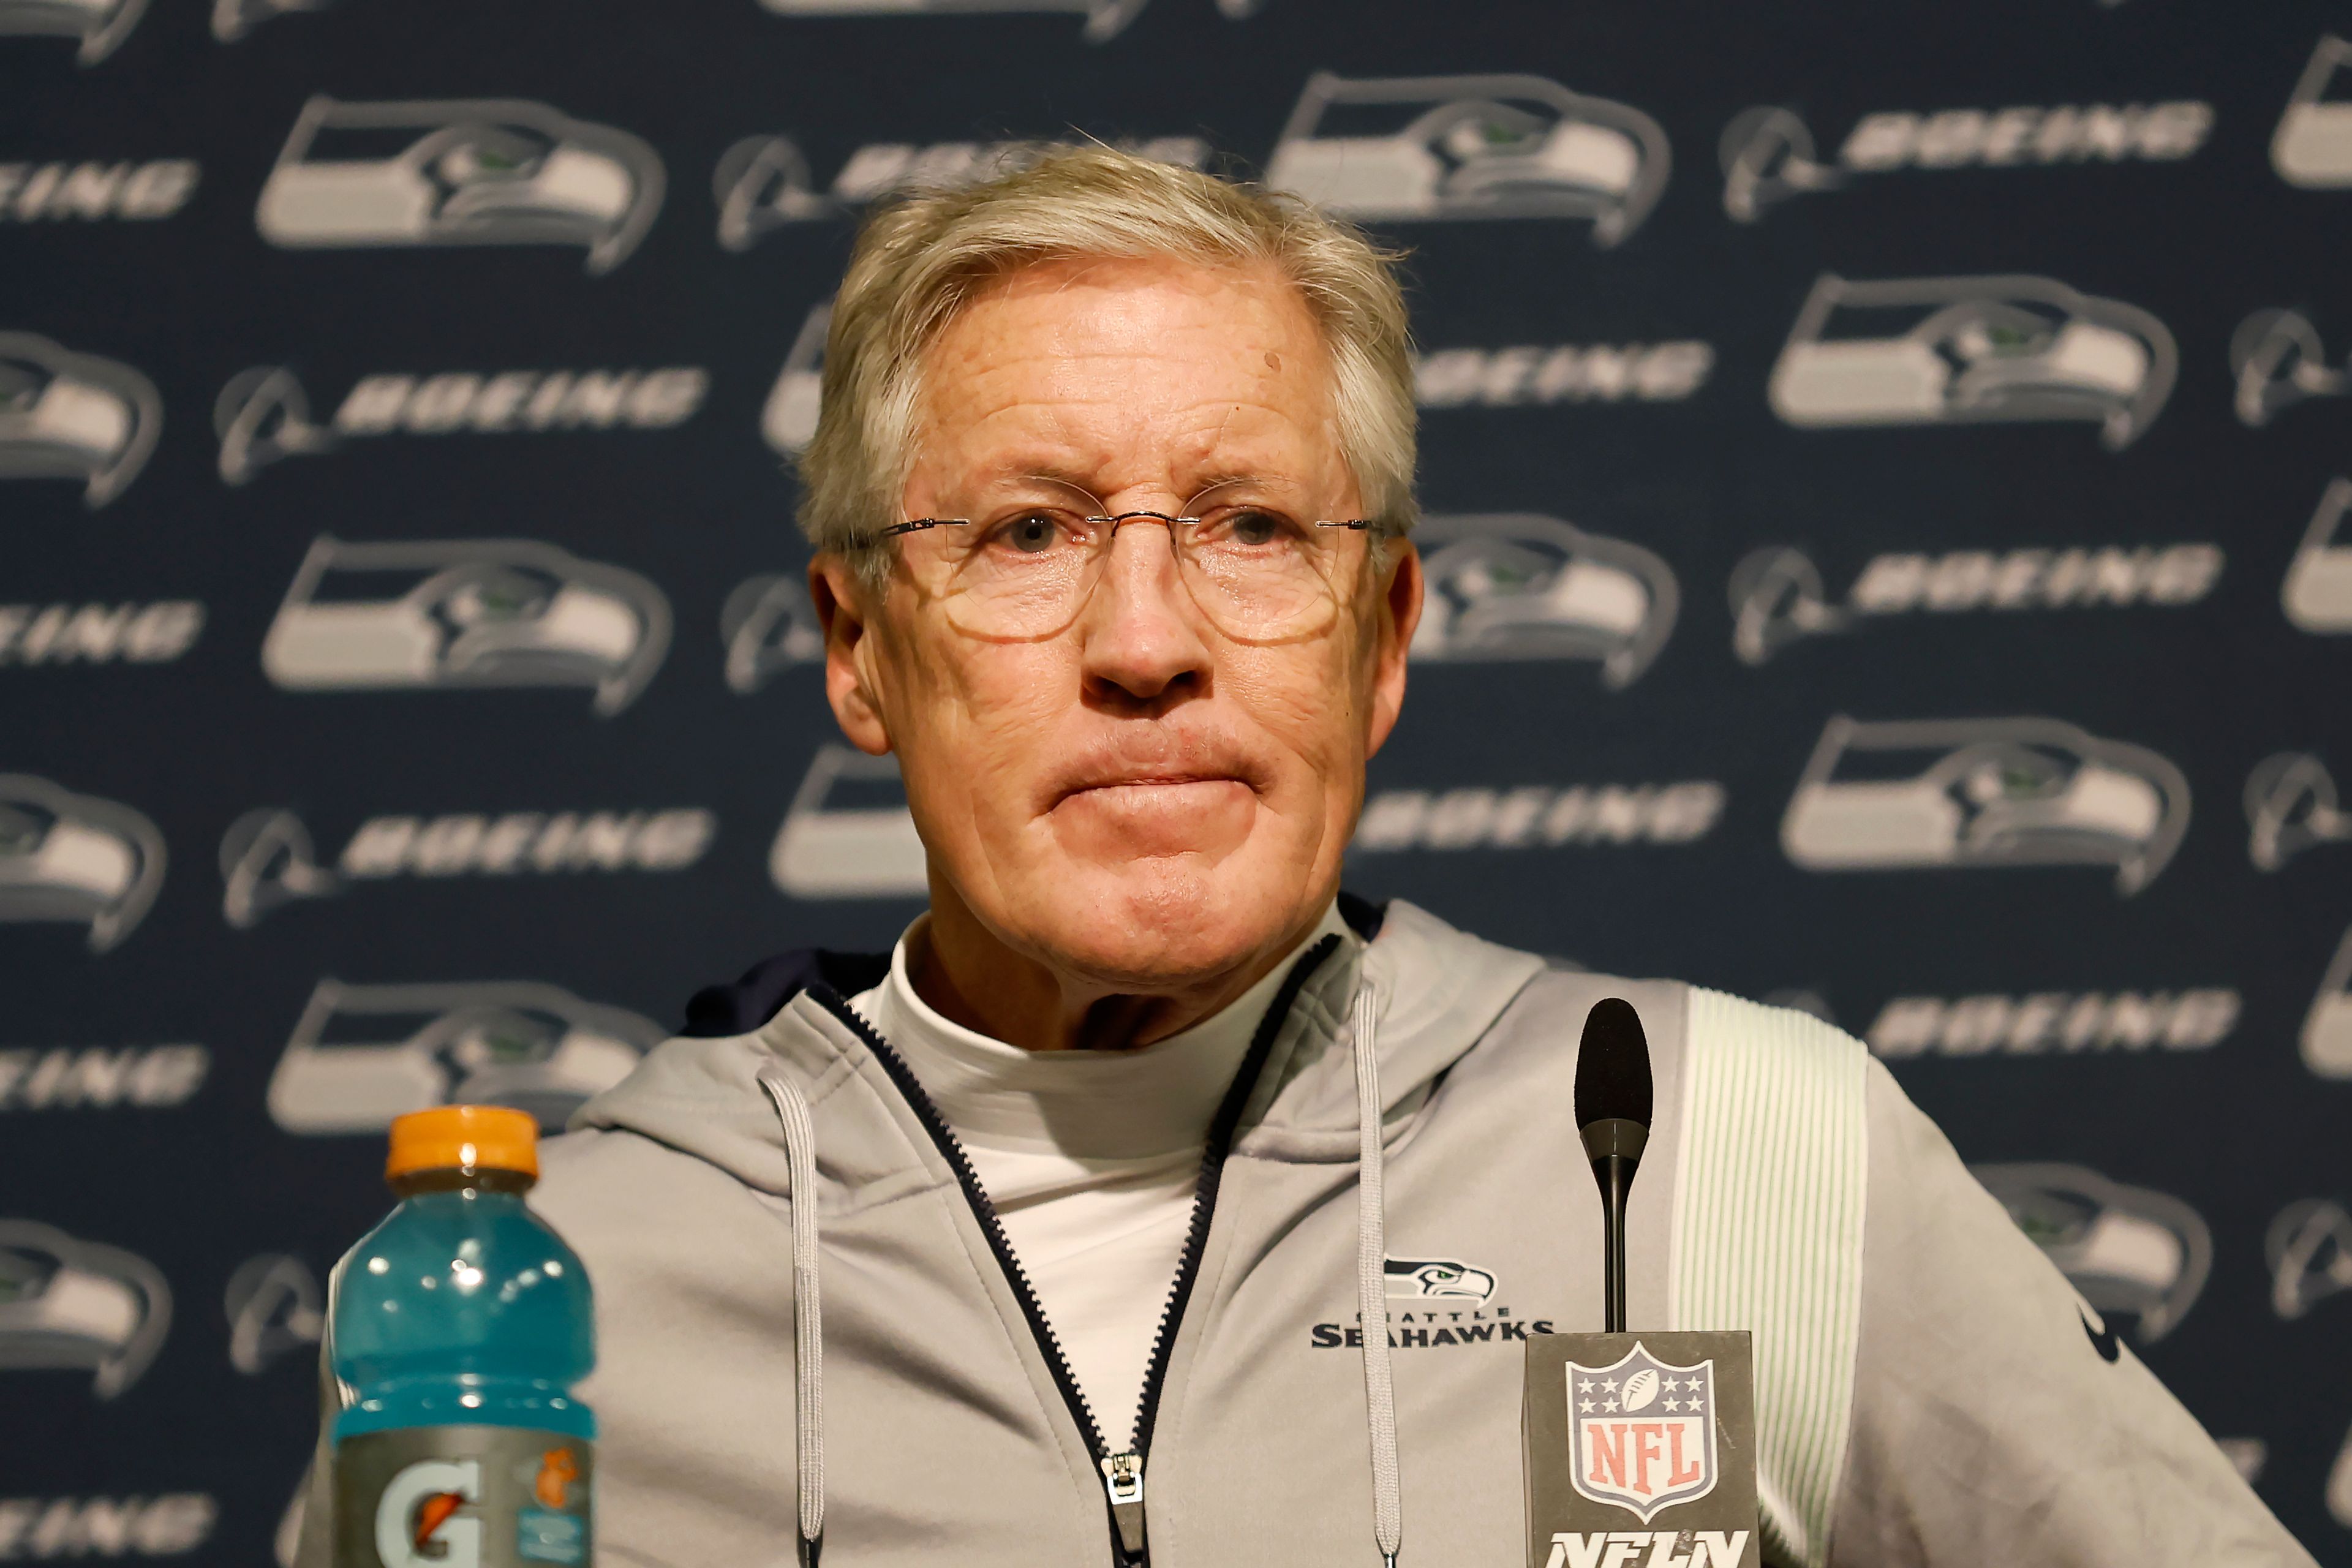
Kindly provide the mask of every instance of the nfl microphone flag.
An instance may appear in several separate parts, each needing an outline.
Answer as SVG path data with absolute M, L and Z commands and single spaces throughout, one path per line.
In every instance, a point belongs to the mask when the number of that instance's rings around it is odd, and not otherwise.
M 1750 1336 L 1747 1331 L 1529 1335 L 1522 1415 L 1530 1568 L 1758 1568 L 1757 1490 Z
M 1647 1142 L 1654 1089 L 1645 1033 L 1634 1006 L 1612 996 L 1592 1006 L 1580 1037 L 1573 1112 L 1603 1201 L 1606 1247 L 1604 1333 L 1529 1335 L 1522 1405 L 1529 1568 L 1751 1568 L 1759 1563 L 1751 1338 L 1748 1331 L 1625 1332 L 1625 1200 Z

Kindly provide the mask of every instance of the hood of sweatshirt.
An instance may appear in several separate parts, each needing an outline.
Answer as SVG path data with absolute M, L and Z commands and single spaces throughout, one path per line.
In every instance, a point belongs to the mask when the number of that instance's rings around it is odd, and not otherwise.
M 1540 959 L 1471 937 L 1402 900 L 1350 923 L 1378 925 L 1358 956 L 1318 945 L 1294 962 L 1310 970 L 1288 1005 L 1301 1027 L 1281 1031 L 1281 1045 L 1266 1060 L 1236 1134 L 1235 1153 L 1276 1160 L 1335 1161 L 1357 1157 L 1358 1108 L 1345 1027 L 1359 983 L 1368 981 L 1379 997 L 1378 1055 L 1383 1116 L 1391 1135 L 1544 965 Z M 698 994 L 689 1010 L 689 1032 L 661 1043 L 623 1081 L 592 1099 L 572 1117 L 571 1128 L 624 1128 L 700 1158 L 762 1192 L 790 1191 L 783 1133 L 760 1075 L 780 1068 L 798 1079 L 823 1124 L 826 1100 L 846 1079 L 872 1075 L 871 1053 L 845 1016 L 845 997 L 875 983 L 888 960 L 802 952 L 766 961 L 734 984 Z M 1350 900 L 1352 918 L 1368 909 Z

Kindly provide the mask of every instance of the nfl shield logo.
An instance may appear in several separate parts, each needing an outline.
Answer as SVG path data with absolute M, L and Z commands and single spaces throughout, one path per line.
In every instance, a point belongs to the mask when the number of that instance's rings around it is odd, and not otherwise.
M 1717 1476 L 1714 1359 L 1685 1367 L 1657 1360 L 1639 1342 L 1612 1365 L 1595 1368 L 1566 1362 L 1570 1474 L 1575 1491 L 1591 1501 L 1627 1508 L 1646 1525 L 1663 1508 L 1705 1497 L 1715 1489 Z

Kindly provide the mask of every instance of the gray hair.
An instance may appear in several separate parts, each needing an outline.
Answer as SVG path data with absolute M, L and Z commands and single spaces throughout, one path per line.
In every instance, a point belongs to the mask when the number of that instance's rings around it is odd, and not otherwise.
M 960 310 L 995 280 L 1032 265 L 1069 258 L 1174 258 L 1217 266 L 1270 265 L 1293 285 L 1319 326 L 1330 354 L 1340 451 L 1359 487 L 1379 547 L 1413 526 L 1416 414 L 1408 321 L 1391 253 L 1297 198 L 1099 145 L 1030 149 L 1024 164 L 976 185 L 909 196 L 871 212 L 862 226 L 831 313 L 817 428 L 798 466 L 803 485 L 798 522 L 817 550 L 843 554 L 870 585 L 887 574 L 888 555 L 878 531 L 895 523 L 913 456 L 913 437 L 927 351 Z

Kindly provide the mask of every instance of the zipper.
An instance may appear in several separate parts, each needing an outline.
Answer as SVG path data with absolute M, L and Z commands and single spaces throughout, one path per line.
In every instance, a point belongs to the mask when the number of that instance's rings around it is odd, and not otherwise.
M 1114 1568 L 1149 1568 L 1144 1510 L 1144 1473 L 1160 1398 L 1181 1322 L 1204 1255 L 1223 1164 L 1243 1111 L 1255 1089 L 1279 1029 L 1306 982 L 1339 943 L 1337 935 L 1325 936 L 1296 961 L 1263 1018 L 1210 1129 L 1183 1250 L 1155 1337 L 1139 1404 L 1131 1449 L 1112 1455 L 1047 1317 L 965 1150 L 901 1056 L 828 984 L 814 982 L 807 993 L 865 1043 L 913 1110 L 952 1170 L 1017 1300 L 1048 1369 L 1104 1479 Z
M 1102 1458 L 1098 1465 L 1104 1476 L 1118 1550 L 1118 1558 L 1139 1563 L 1148 1563 L 1144 1521 L 1143 1457 L 1139 1452 L 1130 1451 Z

